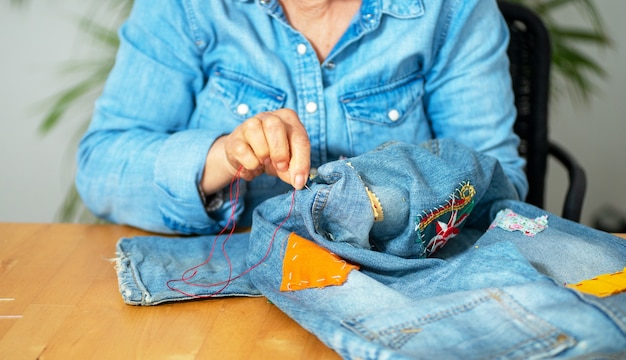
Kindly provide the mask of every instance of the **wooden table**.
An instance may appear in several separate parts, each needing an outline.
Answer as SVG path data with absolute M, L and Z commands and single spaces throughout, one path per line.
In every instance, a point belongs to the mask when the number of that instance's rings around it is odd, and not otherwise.
M 124 304 L 118 291 L 116 274 L 110 260 L 114 255 L 115 244 L 119 238 L 147 234 L 129 227 L 108 225 L 20 224 L 0 223 L 0 359 L 277 359 L 339 359 L 338 355 L 263 298 L 232 298 L 185 302 L 148 307 L 129 306 Z
M 186 302 L 148 307 L 125 306 L 118 290 L 116 274 L 110 259 L 114 257 L 115 245 L 118 238 L 146 234 L 130 227 L 106 225 L 30 224 L 0 223 L 0 359 L 281 359 L 339 359 L 338 355 L 263 298 L 233 298 Z

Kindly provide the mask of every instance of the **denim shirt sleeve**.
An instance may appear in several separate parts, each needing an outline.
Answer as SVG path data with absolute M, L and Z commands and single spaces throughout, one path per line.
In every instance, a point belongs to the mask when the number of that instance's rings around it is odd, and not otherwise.
M 213 141 L 223 133 L 221 129 L 190 129 L 188 123 L 194 108 L 194 96 L 202 86 L 204 76 L 199 65 L 200 55 L 193 33 L 192 20 L 180 1 L 156 0 L 152 1 L 137 1 L 128 20 L 119 31 L 120 45 L 115 66 L 108 79 L 102 95 L 98 100 L 90 127 L 79 144 L 76 186 L 87 207 L 97 215 L 110 221 L 127 224 L 158 232 L 199 233 L 215 233 L 224 226 L 225 219 L 230 213 L 230 204 L 225 203 L 222 211 L 216 211 L 212 220 L 204 210 L 197 185 L 202 173 L 206 155 Z M 161 14 L 172 14 L 165 18 Z
M 494 1 L 470 0 L 472 1 L 450 1 L 450 7 L 446 8 L 449 14 L 441 14 L 441 18 L 448 20 L 440 24 L 439 38 L 434 40 L 437 46 L 433 66 L 426 75 L 424 100 L 435 138 L 452 138 L 473 149 L 498 159 L 507 175 L 515 186 L 520 198 L 525 198 L 528 190 L 527 180 L 523 170 L 525 162 L 518 154 L 519 139 L 513 130 L 516 113 L 509 70 L 508 58 L 506 53 L 509 39 L 508 29 Z

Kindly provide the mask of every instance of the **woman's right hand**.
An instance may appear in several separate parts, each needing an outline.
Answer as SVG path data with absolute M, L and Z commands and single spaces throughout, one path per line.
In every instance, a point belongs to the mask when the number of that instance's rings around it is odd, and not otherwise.
M 280 109 L 275 111 L 261 113 L 247 119 L 229 134 L 217 139 L 208 154 L 201 184 L 204 194 L 211 194 L 226 186 L 239 170 L 239 176 L 248 181 L 263 173 L 269 174 L 277 177 L 299 190 L 306 184 L 310 169 L 310 142 L 306 131 L 295 111 L 288 109 Z

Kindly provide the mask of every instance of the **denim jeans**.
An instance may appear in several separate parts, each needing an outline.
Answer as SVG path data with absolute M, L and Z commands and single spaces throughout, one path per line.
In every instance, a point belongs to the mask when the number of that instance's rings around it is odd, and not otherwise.
M 250 233 L 217 238 L 217 250 L 211 251 L 213 236 L 178 239 L 154 237 L 123 239 L 118 243 L 118 273 L 122 295 L 128 304 L 154 305 L 165 301 L 186 300 L 189 294 L 200 296 L 264 296 L 345 358 L 376 359 L 466 359 L 599 358 L 626 354 L 626 293 L 601 298 L 577 292 L 563 285 L 622 270 L 626 265 L 626 241 L 563 219 L 520 201 L 496 160 L 449 141 L 439 140 L 416 146 L 394 142 L 358 157 L 324 164 L 305 190 L 297 191 L 292 211 L 292 193 L 270 199 L 256 209 Z M 287 276 L 286 268 L 293 234 L 308 240 L 360 269 L 350 271 L 342 284 L 291 291 L 280 290 Z M 183 292 L 171 291 L 166 284 L 213 253 L 211 259 L 192 280 L 196 285 L 170 282 Z M 305 276 L 320 269 L 295 268 Z M 226 238 L 224 253 L 219 249 Z M 233 266 L 230 271 L 225 253 Z

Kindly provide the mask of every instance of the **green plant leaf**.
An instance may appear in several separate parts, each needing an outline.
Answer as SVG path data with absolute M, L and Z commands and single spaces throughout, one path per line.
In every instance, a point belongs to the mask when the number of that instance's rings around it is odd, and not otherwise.
M 102 78 L 93 76 L 95 77 L 90 77 L 62 92 L 53 103 L 49 111 L 42 122 L 39 127 L 39 131 L 44 134 L 50 132 L 58 123 L 68 110 L 82 98 L 91 93 L 90 92 L 101 85 Z
M 601 78 L 607 75 L 604 70 L 595 59 L 584 54 L 580 49 L 582 45 L 603 48 L 609 48 L 612 43 L 604 28 L 601 16 L 592 0 L 512 0 L 515 2 L 523 4 L 535 12 L 543 19 L 550 34 L 553 52 L 552 56 L 553 70 L 552 89 L 553 98 L 557 98 L 564 93 L 564 87 L 571 94 L 587 101 L 591 93 L 596 89 L 591 79 L 594 75 Z M 554 14 L 568 6 L 573 6 L 586 23 L 580 26 L 564 26 L 558 23 Z
M 598 77 L 603 78 L 607 76 L 606 71 L 600 66 L 594 60 L 584 53 L 574 48 L 557 44 L 553 53 L 553 62 L 557 75 L 567 79 L 570 89 L 575 94 L 587 101 L 595 87 L 590 78 L 592 74 Z
M 115 29 L 111 29 L 96 22 L 91 19 L 85 18 L 80 21 L 79 28 L 83 30 L 90 35 L 92 39 L 102 44 L 106 47 L 112 50 L 116 50 L 119 45 L 119 39 L 117 33 Z
M 606 71 L 586 54 L 573 48 L 559 48 L 555 53 L 555 57 L 554 62 L 558 64 L 562 68 L 568 68 L 582 75 L 589 72 L 599 77 L 606 77 Z M 587 76 L 583 76 L 584 79 Z
M 543 1 L 521 1 L 527 3 L 536 4 L 535 7 L 536 11 L 541 12 L 548 12 L 566 5 L 572 4 L 576 2 L 585 1 L 583 0 L 547 0 Z
M 593 45 L 606 46 L 611 45 L 611 40 L 603 33 L 577 28 L 553 27 L 551 30 L 551 34 L 554 42 L 559 38 L 569 42 L 576 43 L 589 43 Z

